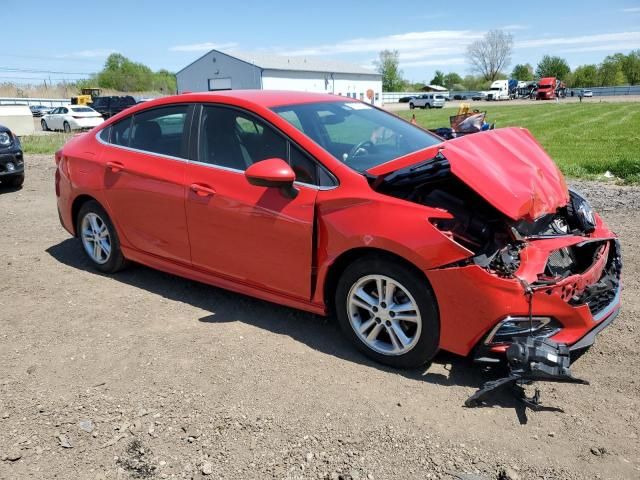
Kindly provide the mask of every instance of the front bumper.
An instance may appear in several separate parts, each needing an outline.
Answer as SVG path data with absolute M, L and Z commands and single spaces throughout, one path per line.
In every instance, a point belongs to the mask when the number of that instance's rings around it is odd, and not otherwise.
M 510 343 L 491 343 L 491 336 L 500 322 L 509 317 L 528 317 L 530 310 L 532 317 L 547 317 L 552 319 L 557 327 L 548 335 L 553 341 L 570 346 L 572 350 L 584 348 L 592 344 L 596 335 L 614 320 L 619 311 L 621 286 L 620 277 L 621 264 L 619 243 L 610 231 L 599 222 L 598 229 L 589 237 L 565 237 L 532 241 L 521 253 L 522 264 L 515 274 L 533 289 L 530 298 L 526 293 L 523 282 L 517 278 L 502 277 L 477 265 L 470 265 L 437 269 L 426 272 L 437 298 L 440 311 L 441 329 L 440 345 L 442 349 L 465 356 L 475 350 L 476 356 L 494 357 L 503 355 Z M 567 245 L 578 246 L 590 242 L 597 242 L 598 248 L 596 258 L 590 266 L 582 271 L 555 281 L 539 282 L 539 275 L 549 258 L 550 252 Z
M 22 151 L 19 149 L 5 151 L 0 153 L 0 177 L 5 176 L 9 176 L 24 173 L 24 159 Z

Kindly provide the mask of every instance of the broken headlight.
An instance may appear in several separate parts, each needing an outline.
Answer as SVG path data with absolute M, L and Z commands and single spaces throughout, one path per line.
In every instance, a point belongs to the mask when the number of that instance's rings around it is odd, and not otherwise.
M 577 191 L 570 189 L 569 188 L 570 200 L 567 206 L 568 219 L 571 227 L 586 233 L 590 233 L 594 231 L 596 226 L 595 215 L 593 208 L 587 200 Z
M 498 344 L 509 343 L 518 338 L 522 338 L 530 336 L 538 338 L 546 338 L 552 336 L 560 330 L 560 325 L 557 321 L 550 317 L 535 317 L 530 318 L 526 316 L 519 317 L 515 316 L 511 316 L 506 318 L 497 324 L 487 337 L 485 344 Z

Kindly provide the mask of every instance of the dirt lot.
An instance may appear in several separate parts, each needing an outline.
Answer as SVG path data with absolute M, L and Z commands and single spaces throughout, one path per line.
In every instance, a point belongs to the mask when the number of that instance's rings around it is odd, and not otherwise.
M 335 322 L 185 280 L 142 267 L 133 267 L 112 277 L 96 274 L 82 257 L 80 247 L 58 224 L 53 189 L 53 159 L 48 156 L 29 156 L 26 186 L 21 191 L 0 191 L 0 261 L 2 276 L 0 304 L 0 479 L 32 478 L 97 479 L 132 478 L 217 478 L 418 479 L 433 478 L 474 480 L 504 478 L 537 479 L 640 478 L 640 329 L 637 324 L 640 307 L 640 226 L 636 217 L 640 204 L 640 188 L 586 183 L 580 184 L 621 237 L 626 259 L 624 309 L 616 321 L 574 365 L 574 374 L 592 381 L 590 386 L 541 384 L 543 403 L 564 411 L 525 412 L 508 396 L 497 397 L 492 408 L 465 409 L 462 403 L 486 378 L 461 359 L 442 354 L 427 370 L 394 371 L 366 361 L 343 339 Z

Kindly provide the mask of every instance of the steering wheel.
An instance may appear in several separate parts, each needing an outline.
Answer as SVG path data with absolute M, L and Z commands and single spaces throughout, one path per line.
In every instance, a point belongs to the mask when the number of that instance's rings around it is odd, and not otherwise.
M 369 140 L 365 140 L 360 142 L 353 147 L 349 152 L 347 156 L 346 160 L 357 157 L 359 151 L 364 150 L 368 155 L 369 151 L 366 147 L 372 148 L 376 148 L 373 142 Z

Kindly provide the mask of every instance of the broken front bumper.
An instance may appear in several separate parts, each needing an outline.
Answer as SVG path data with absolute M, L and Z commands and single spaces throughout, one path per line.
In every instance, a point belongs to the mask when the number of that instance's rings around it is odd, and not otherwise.
M 521 250 L 521 265 L 514 277 L 502 277 L 477 265 L 469 265 L 431 270 L 426 273 L 434 290 L 440 310 L 441 330 L 440 345 L 442 349 L 466 356 L 476 348 L 476 356 L 500 356 L 509 347 L 509 341 L 493 342 L 493 336 L 503 321 L 515 318 L 531 318 L 548 319 L 548 323 L 537 334 L 551 339 L 558 343 L 569 345 L 572 350 L 584 348 L 592 344 L 596 334 L 613 321 L 620 308 L 620 271 L 622 266 L 619 242 L 600 222 L 597 229 L 590 237 L 570 236 L 533 239 Z M 594 249 L 594 260 L 579 273 L 552 279 L 544 277 L 543 272 L 553 253 L 563 248 L 590 246 Z M 529 295 L 526 286 L 531 288 Z

